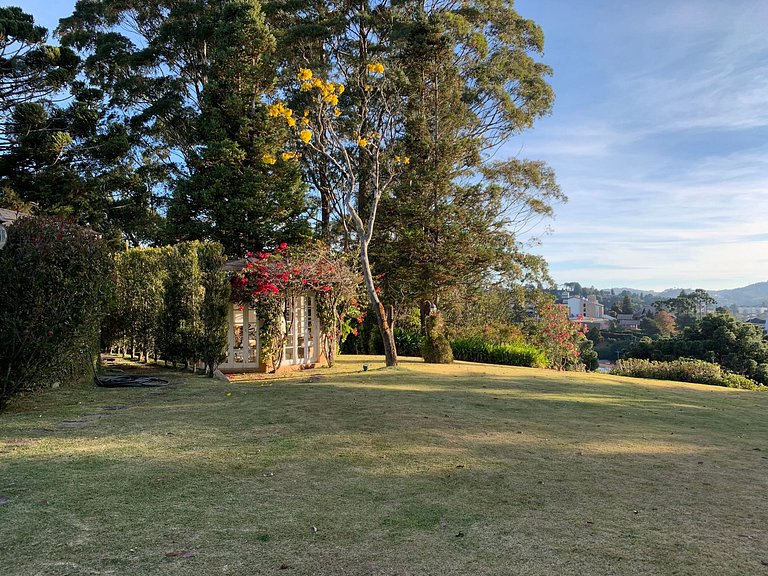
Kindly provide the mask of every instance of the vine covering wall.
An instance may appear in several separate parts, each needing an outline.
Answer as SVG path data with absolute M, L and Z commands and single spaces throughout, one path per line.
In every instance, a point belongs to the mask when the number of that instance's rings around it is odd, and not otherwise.
M 357 299 L 360 279 L 343 257 L 320 246 L 309 246 L 291 252 L 286 244 L 281 244 L 275 252 L 247 253 L 243 270 L 233 273 L 230 278 L 232 302 L 251 305 L 257 312 L 261 321 L 260 338 L 266 363 L 278 368 L 281 361 L 281 354 L 291 323 L 290 311 L 285 306 L 285 299 L 305 293 L 316 293 L 317 313 L 321 326 L 321 344 L 329 365 L 333 365 L 341 338 L 352 331 L 350 324 L 359 317 Z

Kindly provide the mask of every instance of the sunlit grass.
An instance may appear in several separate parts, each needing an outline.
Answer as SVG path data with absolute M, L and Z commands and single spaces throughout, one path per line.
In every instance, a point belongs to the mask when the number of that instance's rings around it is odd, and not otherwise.
M 335 367 L 282 377 L 224 382 L 170 372 L 168 389 L 75 389 L 51 391 L 19 403 L 0 417 L 0 493 L 9 502 L 0 505 L 0 574 L 408 574 L 762 574 L 767 561 L 768 394 L 610 376 L 459 363 L 432 367 L 407 358 L 397 370 L 384 369 L 380 358 L 347 357 Z

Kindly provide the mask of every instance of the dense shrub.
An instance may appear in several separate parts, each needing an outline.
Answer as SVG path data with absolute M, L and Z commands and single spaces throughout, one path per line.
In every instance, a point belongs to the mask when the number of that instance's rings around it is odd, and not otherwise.
M 458 360 L 527 367 L 547 367 L 547 361 L 545 353 L 536 347 L 521 343 L 496 344 L 476 337 L 456 340 L 451 342 L 454 358 Z
M 421 356 L 421 350 L 423 339 L 417 330 L 408 330 L 399 328 L 395 328 L 394 333 L 396 347 L 398 355 L 418 357 Z
M 611 374 L 634 377 L 705 384 L 746 389 L 753 389 L 757 387 L 757 383 L 743 376 L 725 371 L 719 365 L 695 359 L 680 359 L 672 361 L 658 361 L 634 358 L 618 360 Z
M 88 230 L 59 220 L 43 218 L 22 218 L 8 228 L 8 243 L 0 253 L 0 408 L 4 407 L 13 396 L 80 373 L 90 369 L 91 354 L 82 354 L 81 350 L 93 350 L 98 344 L 99 324 L 109 304 L 112 286 L 111 259 L 105 243 Z

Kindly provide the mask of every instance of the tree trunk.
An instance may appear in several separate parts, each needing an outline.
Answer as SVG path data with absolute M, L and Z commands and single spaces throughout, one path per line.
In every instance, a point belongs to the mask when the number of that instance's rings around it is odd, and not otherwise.
M 369 302 L 374 310 L 384 347 L 385 359 L 387 367 L 397 367 L 398 361 L 396 347 L 394 337 L 393 310 L 390 305 L 388 312 L 384 307 L 379 298 L 374 284 L 368 256 L 368 243 L 362 236 L 359 241 L 360 251 L 360 257 L 366 289 L 369 298 Z

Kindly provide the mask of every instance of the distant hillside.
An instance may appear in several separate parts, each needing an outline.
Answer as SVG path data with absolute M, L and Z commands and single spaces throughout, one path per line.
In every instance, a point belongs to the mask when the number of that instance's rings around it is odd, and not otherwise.
M 745 287 L 723 290 L 711 290 L 707 292 L 718 301 L 718 305 L 727 307 L 732 305 L 741 306 L 755 306 L 768 305 L 768 281 L 751 284 Z M 619 294 L 623 291 L 640 294 L 652 294 L 659 299 L 671 298 L 677 296 L 683 290 L 689 292 L 693 290 L 692 288 L 672 288 L 659 292 L 651 290 L 643 290 L 632 288 L 613 288 L 615 293 Z
M 727 290 L 713 291 L 710 294 L 717 299 L 719 304 L 725 306 L 735 305 L 740 306 L 759 306 L 768 304 L 768 281 L 750 284 L 745 287 Z

